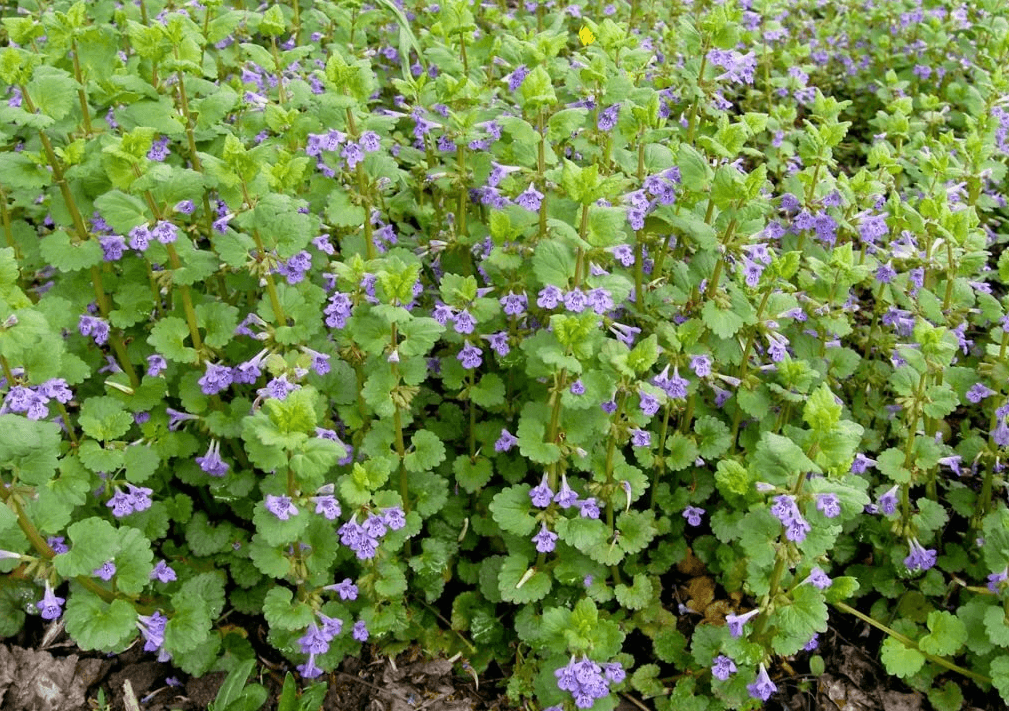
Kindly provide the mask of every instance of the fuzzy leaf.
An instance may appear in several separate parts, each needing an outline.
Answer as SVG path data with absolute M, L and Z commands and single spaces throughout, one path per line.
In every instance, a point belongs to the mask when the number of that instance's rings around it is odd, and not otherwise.
M 115 651 L 136 634 L 137 613 L 130 603 L 120 598 L 114 599 L 111 603 L 107 603 L 90 591 L 76 586 L 68 600 L 64 616 L 67 631 L 82 650 Z
M 925 657 L 918 650 L 909 648 L 902 642 L 892 637 L 887 637 L 884 641 L 881 648 L 881 660 L 889 673 L 903 679 L 912 676 L 918 672 L 925 663 Z
M 293 602 L 293 592 L 288 588 L 280 586 L 274 586 L 267 592 L 263 603 L 263 613 L 271 629 L 292 630 L 305 629 L 314 619 L 314 614 L 311 607 L 303 601 Z
M 432 470 L 444 461 L 446 454 L 445 446 L 437 435 L 427 430 L 419 430 L 411 436 L 411 451 L 404 456 L 404 467 L 410 472 L 419 472 Z

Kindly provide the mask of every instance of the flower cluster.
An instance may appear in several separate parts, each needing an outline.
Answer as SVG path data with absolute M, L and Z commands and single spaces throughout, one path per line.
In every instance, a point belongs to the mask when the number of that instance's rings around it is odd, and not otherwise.
M 130 483 L 125 483 L 127 490 L 117 489 L 106 505 L 112 512 L 115 517 L 120 518 L 133 513 L 143 511 L 151 507 L 152 501 L 150 497 L 153 492 L 150 488 L 136 486 Z
M 790 541 L 798 543 L 803 541 L 811 528 L 802 515 L 793 496 L 785 494 L 776 497 L 770 511 L 785 527 L 786 538 Z
M 37 386 L 15 385 L 9 390 L 0 409 L 0 414 L 8 411 L 18 413 L 24 413 L 27 418 L 33 420 L 42 420 L 49 416 L 48 403 L 53 400 L 66 405 L 73 398 L 73 394 L 63 378 L 53 378 Z
M 324 672 L 315 664 L 316 656 L 327 652 L 333 639 L 340 634 L 343 628 L 343 621 L 338 618 L 333 618 L 319 612 L 317 615 L 322 627 L 314 621 L 310 623 L 305 633 L 298 641 L 302 653 L 309 654 L 308 661 L 296 667 L 304 678 L 316 678 Z
M 406 526 L 406 519 L 403 510 L 398 507 L 390 507 L 382 510 L 380 514 L 369 513 L 363 523 L 358 523 L 356 515 L 339 529 L 341 543 L 351 548 L 355 553 L 358 559 L 363 560 L 369 559 L 375 556 L 382 537 L 389 531 L 396 531 Z
M 573 657 L 567 665 L 555 671 L 558 688 L 571 694 L 578 709 L 591 709 L 597 700 L 605 697 L 610 694 L 610 684 L 620 684 L 627 675 L 621 664 L 614 662 L 605 663 L 601 665 L 584 656 L 577 660 Z

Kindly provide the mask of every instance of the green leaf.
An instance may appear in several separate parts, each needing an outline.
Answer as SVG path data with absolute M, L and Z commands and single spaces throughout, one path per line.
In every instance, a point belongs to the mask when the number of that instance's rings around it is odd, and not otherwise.
M 528 559 L 519 554 L 512 554 L 506 558 L 502 564 L 498 577 L 498 589 L 503 601 L 518 604 L 524 604 L 537 601 L 545 597 L 549 593 L 552 586 L 551 578 L 547 573 L 530 568 Z
M 731 338 L 742 326 L 744 322 L 742 318 L 731 309 L 721 309 L 714 300 L 707 300 L 702 310 L 702 318 L 705 325 L 718 337 L 724 339 Z
M 537 526 L 529 493 L 531 487 L 527 484 L 519 484 L 504 489 L 495 495 L 489 507 L 495 522 L 505 531 L 520 536 L 529 537 Z
M 66 116 L 76 104 L 76 96 L 79 85 L 67 71 L 50 66 L 38 66 L 35 70 L 32 78 L 26 88 L 36 107 L 44 114 L 58 121 Z
M 102 263 L 103 259 L 103 252 L 97 240 L 87 240 L 72 243 L 67 232 L 63 230 L 57 230 L 43 237 L 39 244 L 40 254 L 46 262 L 64 272 L 72 272 L 87 269 Z
M 118 190 L 111 190 L 104 193 L 95 199 L 94 205 L 108 224 L 118 233 L 125 235 L 136 226 L 149 223 L 150 219 L 145 203 L 138 198 Z
M 78 421 L 85 433 L 98 440 L 107 441 L 117 439 L 126 433 L 133 424 L 133 417 L 125 410 L 120 402 L 114 398 L 106 396 L 94 396 L 87 399 L 82 406 Z
M 445 447 L 438 436 L 427 430 L 422 429 L 414 433 L 411 438 L 411 451 L 404 456 L 404 467 L 411 472 L 430 471 L 439 465 L 445 458 L 446 452 Z
M 716 417 L 706 416 L 697 419 L 694 423 L 694 430 L 698 437 L 698 450 L 703 458 L 716 458 L 726 451 L 731 444 L 732 438 L 728 426 Z
M 903 642 L 888 636 L 884 641 L 881 648 L 881 659 L 889 674 L 905 679 L 917 673 L 923 666 L 926 658 L 917 650 L 905 646 Z
M 111 603 L 107 603 L 90 591 L 75 585 L 69 598 L 64 615 L 67 631 L 82 650 L 115 651 L 126 643 L 136 632 L 137 613 L 129 602 L 121 598 L 114 599 Z
M 618 584 L 614 590 L 617 600 L 622 607 L 633 610 L 638 610 L 643 608 L 651 601 L 653 593 L 653 587 L 650 578 L 646 575 L 642 574 L 638 574 L 633 577 L 633 584 L 629 587 L 623 584 Z
M 895 483 L 900 484 L 905 484 L 910 482 L 911 478 L 911 472 L 904 467 L 905 459 L 905 453 L 900 449 L 895 447 L 891 447 L 877 455 L 877 469 Z
M 949 385 L 945 383 L 941 385 L 934 385 L 927 387 L 925 393 L 926 403 L 923 408 L 924 412 L 928 417 L 940 419 L 944 418 L 955 410 L 960 403 L 958 396 Z
M 991 606 L 986 609 L 984 614 L 983 621 L 984 627 L 988 637 L 994 644 L 1003 647 L 1009 647 L 1009 622 L 1002 607 L 998 606 Z
M 248 548 L 250 558 L 257 569 L 267 576 L 280 579 L 286 577 L 292 567 L 290 561 L 279 547 L 268 545 L 260 535 L 255 534 L 252 539 Z
M 989 668 L 993 686 L 998 690 L 1004 702 L 1009 704 L 1009 655 L 1001 655 L 992 661 Z
M 298 509 L 298 514 L 290 516 L 287 520 L 282 520 L 267 510 L 264 502 L 255 504 L 253 518 L 258 533 L 267 544 L 276 546 L 293 544 L 299 541 L 313 514 L 303 506 Z
M 934 610 L 928 614 L 927 625 L 931 633 L 922 637 L 918 642 L 920 650 L 925 653 L 940 656 L 950 656 L 955 655 L 967 640 L 967 630 L 963 622 L 950 612 L 938 610 Z
M 288 588 L 280 586 L 274 586 L 267 592 L 263 604 L 263 613 L 271 629 L 294 630 L 303 629 L 313 622 L 315 617 L 311 607 L 303 601 L 293 602 L 293 592 Z
M 928 699 L 935 711 L 958 711 L 962 708 L 964 701 L 964 697 L 958 685 L 953 681 L 948 681 L 941 687 L 933 687 L 929 689 L 927 694 Z
M 453 469 L 458 485 L 469 494 L 474 493 L 486 485 L 493 475 L 493 468 L 489 459 L 479 456 L 475 461 L 467 455 L 461 454 L 453 462 Z
M 206 512 L 198 511 L 191 518 L 185 528 L 185 535 L 187 543 L 194 555 L 202 557 L 225 551 L 230 545 L 234 528 L 229 524 L 223 524 L 217 527 L 210 525 Z
M 676 432 L 666 440 L 666 445 L 669 450 L 669 454 L 666 459 L 666 464 L 670 471 L 679 471 L 692 466 L 699 455 L 699 451 L 694 439 L 679 432 Z
M 499 406 L 505 402 L 505 386 L 500 376 L 495 373 L 489 373 L 482 376 L 477 384 L 470 388 L 469 393 L 471 401 L 481 407 L 489 408 Z
M 797 653 L 807 643 L 814 633 L 825 632 L 827 628 L 828 610 L 824 601 L 823 593 L 811 585 L 800 585 L 793 590 L 791 603 L 776 609 L 773 615 L 776 631 L 772 646 L 776 653 L 785 656 Z
M 556 240 L 551 240 L 538 244 L 533 254 L 532 263 L 533 273 L 542 284 L 566 288 L 568 282 L 574 275 L 576 262 L 574 255 L 570 248 Z
M 550 464 L 559 461 L 561 454 L 559 446 L 555 443 L 543 441 L 546 431 L 546 420 L 549 416 L 545 404 L 541 403 L 528 402 L 523 408 L 516 433 L 521 454 L 538 464 Z
M 90 577 L 96 569 L 117 552 L 118 539 L 117 531 L 110 522 L 96 517 L 90 517 L 74 523 L 66 530 L 70 543 L 68 551 L 54 557 L 53 564 L 59 574 L 67 578 L 82 575 Z
M 55 423 L 44 421 L 32 421 L 21 415 L 5 414 L 0 416 L 0 469 L 12 469 L 18 478 L 26 484 L 39 486 L 44 484 L 52 478 L 57 469 L 61 429 Z
M 198 359 L 197 352 L 191 347 L 184 345 L 184 341 L 190 336 L 188 325 L 184 319 L 174 316 L 165 316 L 158 320 L 152 329 L 147 341 L 156 351 L 167 359 L 180 363 L 196 363 Z
M 555 522 L 554 527 L 559 539 L 581 551 L 586 552 L 602 544 L 606 541 L 609 531 L 605 523 L 598 519 L 592 519 L 579 516 L 574 518 L 559 517 Z M 535 529 L 535 520 L 532 525 Z

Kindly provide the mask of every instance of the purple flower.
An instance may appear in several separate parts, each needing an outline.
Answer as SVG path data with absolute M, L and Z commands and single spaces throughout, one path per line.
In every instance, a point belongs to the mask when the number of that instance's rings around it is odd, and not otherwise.
M 395 531 L 399 530 L 405 527 L 406 523 L 406 519 L 403 510 L 399 507 L 390 507 L 381 510 L 381 517 L 383 522 L 390 530 Z
M 315 622 L 311 622 L 308 626 L 304 635 L 298 639 L 298 642 L 302 653 L 313 655 L 326 653 L 329 649 L 329 639 L 324 635 Z
M 758 676 L 754 682 L 747 686 L 747 690 L 752 698 L 764 701 L 768 700 L 777 690 L 776 686 L 770 679 L 762 662 L 759 666 Z
M 510 293 L 500 298 L 500 302 L 504 313 L 511 316 L 521 316 L 526 310 L 528 303 L 528 299 L 524 293 L 517 294 L 509 292 Z
M 1009 580 L 1009 567 L 1003 570 L 1004 571 L 989 574 L 987 578 L 988 582 L 987 586 L 990 591 L 998 595 L 1002 587 L 1002 584 Z
M 615 335 L 617 339 L 628 347 L 633 347 L 636 336 L 642 332 L 640 328 L 615 322 L 610 325 L 609 330 Z
M 48 580 L 45 580 L 45 592 L 43 598 L 35 604 L 38 610 L 40 610 L 42 619 L 49 620 L 57 619 L 62 613 L 62 606 L 66 599 L 56 596 Z
M 175 571 L 169 566 L 165 560 L 160 560 L 154 567 L 151 572 L 149 578 L 152 580 L 157 580 L 163 583 L 174 582 L 177 578 Z
M 976 383 L 966 392 L 966 396 L 969 401 L 974 404 L 980 403 L 984 399 L 992 395 L 996 394 L 994 390 L 992 390 L 981 383 Z
M 107 322 L 101 318 L 88 315 L 83 315 L 79 317 L 78 331 L 83 336 L 91 336 L 96 345 L 102 345 L 106 343 L 109 333 L 109 326 Z
M 828 518 L 834 518 L 840 515 L 841 511 L 839 499 L 836 494 L 830 493 L 825 494 L 818 494 L 816 498 L 816 508 L 820 511 Z
M 150 232 L 151 236 L 154 236 L 161 244 L 169 244 L 174 243 L 177 239 L 178 229 L 173 223 L 163 220 L 159 220 Z
M 850 471 L 855 474 L 863 474 L 869 466 L 876 466 L 876 461 L 867 457 L 861 453 L 857 453 L 852 463 Z
M 640 408 L 643 413 L 650 417 L 656 414 L 660 404 L 657 398 L 644 391 L 639 391 Z
M 546 508 L 554 498 L 554 492 L 549 488 L 547 474 L 544 473 L 540 484 L 530 490 L 529 495 L 534 506 L 541 508 Z
M 98 568 L 93 571 L 94 575 L 105 581 L 109 581 L 116 574 L 116 567 L 113 561 L 109 560 L 104 563 Z
M 832 585 L 832 579 L 818 566 L 812 569 L 806 580 L 815 587 L 821 590 L 828 588 Z
M 523 192 L 516 196 L 515 200 L 515 204 L 530 212 L 538 212 L 541 207 L 544 194 L 538 191 L 534 184 L 530 184 Z
M 957 476 L 961 476 L 961 471 L 960 467 L 962 459 L 961 455 L 950 455 L 952 456 L 942 457 L 938 459 L 938 464 L 950 467 Z
M 226 475 L 230 467 L 230 465 L 223 461 L 220 456 L 220 442 L 214 438 L 204 456 L 195 458 L 196 462 L 204 472 L 212 476 L 221 477 Z
M 215 395 L 225 390 L 230 387 L 233 381 L 233 373 L 230 367 L 215 364 L 211 363 L 207 363 L 205 374 L 197 381 L 200 386 L 203 393 L 207 395 Z
M 557 287 L 553 285 L 547 285 L 538 293 L 537 304 L 540 308 L 548 309 L 552 309 L 556 308 L 564 296 L 563 292 Z
M 156 377 L 167 368 L 167 363 L 164 357 L 156 353 L 147 357 L 148 366 L 147 375 L 152 377 Z
M 291 498 L 285 495 L 280 496 L 272 495 L 266 495 L 265 500 L 265 506 L 266 510 L 273 514 L 280 520 L 287 520 L 292 516 L 298 515 L 299 511 L 292 502 Z
M 147 225 L 140 225 L 130 230 L 129 235 L 129 245 L 131 249 L 139 252 L 143 252 L 148 248 L 150 239 L 152 235 Z
M 339 595 L 342 600 L 356 600 L 358 595 L 358 587 L 354 584 L 350 578 L 346 578 L 339 583 L 330 586 L 326 586 L 325 589 L 334 591 Z
M 467 369 L 474 369 L 479 367 L 482 363 L 482 356 L 483 350 L 471 344 L 467 343 L 457 356 L 463 367 Z
M 328 520 L 335 520 L 341 515 L 341 508 L 335 496 L 331 494 L 323 494 L 311 497 L 311 500 L 316 504 L 315 513 L 320 514 Z
M 310 653 L 308 660 L 303 664 L 296 665 L 296 668 L 303 678 L 315 678 L 323 674 L 323 670 L 315 664 L 315 655 Z
M 363 620 L 358 620 L 354 625 L 352 631 L 352 638 L 360 642 L 368 641 L 369 636 L 369 632 L 365 623 Z
M 505 429 L 502 429 L 499 439 L 495 442 L 494 447 L 495 452 L 507 452 L 518 443 L 518 438 L 513 435 Z
M 126 240 L 120 235 L 109 235 L 99 237 L 99 242 L 103 251 L 103 260 L 107 262 L 117 261 L 122 258 L 126 247 Z
M 169 417 L 169 422 L 168 426 L 170 431 L 176 431 L 180 427 L 182 422 L 189 420 L 195 420 L 200 419 L 200 417 L 189 413 L 181 412 L 169 407 L 166 407 L 166 412 Z
M 937 555 L 937 551 L 933 549 L 926 549 L 915 539 L 910 540 L 910 554 L 904 559 L 904 563 L 909 571 L 914 571 L 919 570 L 926 571 L 935 565 Z
M 562 481 L 560 490 L 553 499 L 562 508 L 569 508 L 577 504 L 578 500 L 577 493 L 572 490 L 567 483 L 566 476 L 562 475 Z
M 173 209 L 176 212 L 187 215 L 194 213 L 195 207 L 193 201 L 189 200 L 182 200 L 175 205 Z
M 555 548 L 559 536 L 555 533 L 548 530 L 544 521 L 541 525 L 541 530 L 531 539 L 536 545 L 537 552 L 544 553 L 552 552 Z
M 587 391 L 581 379 L 576 380 L 570 385 L 569 390 L 572 395 L 578 396 L 582 395 Z
M 818 648 L 818 633 L 814 633 L 811 637 L 809 641 L 803 646 L 803 650 L 808 652 L 814 650 Z
M 730 614 L 725 617 L 732 637 L 741 637 L 743 634 L 743 627 L 751 618 L 759 614 L 759 609 L 755 609 L 741 615 Z
M 652 380 L 652 384 L 662 389 L 670 399 L 686 399 L 689 381 L 678 374 L 678 367 L 674 367 L 673 377 L 669 377 L 669 364 L 663 370 L 663 371 Z
M 60 536 L 49 536 L 47 539 L 47 543 L 53 551 L 57 554 L 65 553 L 69 550 L 65 543 L 64 537 Z
M 879 508 L 885 515 L 889 515 L 895 512 L 897 504 L 897 484 L 880 496 L 878 503 Z
M 579 513 L 582 518 L 599 519 L 601 512 L 597 500 L 593 497 L 589 497 L 589 498 L 578 501 Z
M 597 127 L 600 131 L 607 132 L 611 131 L 616 125 L 619 116 L 620 108 L 620 103 L 608 107 L 600 112 L 597 122 Z
M 487 335 L 483 335 L 482 338 L 486 339 L 490 347 L 498 356 L 503 357 L 507 356 L 510 352 L 509 337 L 507 331 L 500 331 Z
M 588 301 L 586 293 L 579 288 L 575 288 L 567 292 L 563 296 L 563 302 L 565 309 L 572 313 L 581 313 L 588 307 Z
M 111 509 L 114 516 L 118 518 L 131 514 L 133 510 L 130 498 L 125 492 L 118 489 L 106 504 L 107 507 Z
M 529 73 L 527 66 L 523 64 L 517 66 L 508 76 L 508 91 L 512 93 L 516 92 L 520 87 Z
M 690 526 L 696 527 L 701 525 L 702 521 L 702 516 L 705 512 L 705 509 L 694 506 L 688 506 L 683 510 L 682 515 Z
M 697 377 L 706 377 L 711 374 L 711 368 L 712 360 L 706 355 L 691 356 L 690 366 Z
M 651 432 L 637 428 L 631 429 L 631 440 L 632 446 L 639 447 L 647 447 L 651 445 Z
M 711 669 L 713 676 L 718 679 L 724 681 L 737 671 L 737 667 L 732 659 L 724 655 L 718 655 L 713 661 Z

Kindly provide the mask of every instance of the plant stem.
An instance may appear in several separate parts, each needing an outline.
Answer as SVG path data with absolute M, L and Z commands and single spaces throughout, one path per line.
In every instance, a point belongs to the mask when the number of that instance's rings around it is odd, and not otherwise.
M 941 657 L 922 651 L 917 642 L 870 617 L 841 601 L 832 603 L 835 608 L 852 615 L 903 643 L 904 645 L 917 651 L 930 661 L 950 670 L 984 684 L 992 684 L 992 679 L 959 666 Z

